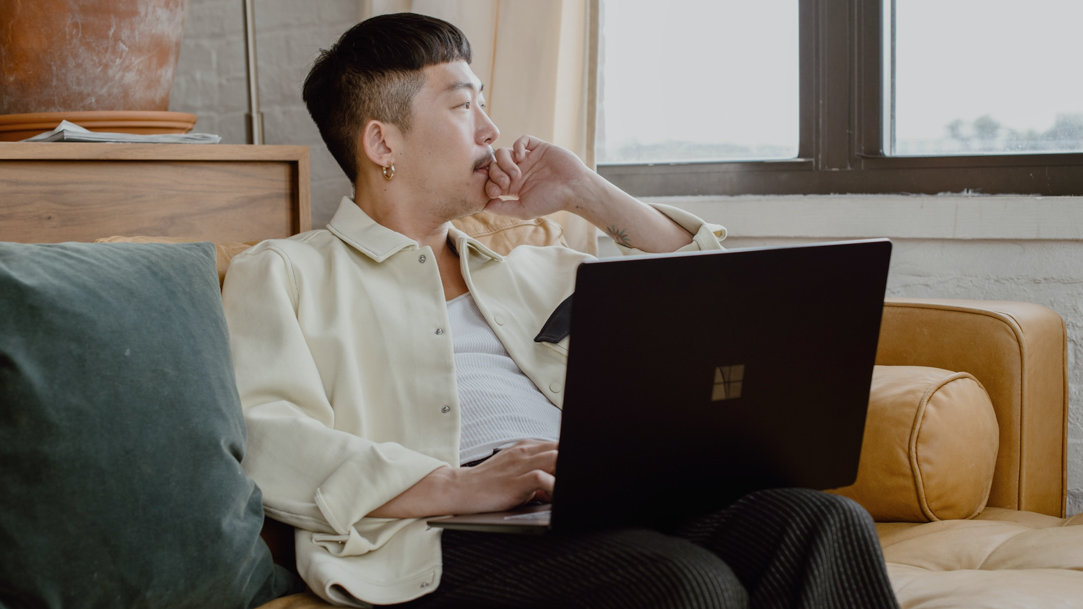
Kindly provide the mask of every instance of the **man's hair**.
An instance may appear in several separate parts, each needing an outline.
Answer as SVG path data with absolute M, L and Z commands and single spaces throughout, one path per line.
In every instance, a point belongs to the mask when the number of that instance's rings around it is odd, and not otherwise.
M 401 13 L 373 17 L 352 27 L 328 50 L 323 50 L 304 82 L 303 99 L 329 150 L 351 181 L 355 181 L 357 162 L 356 136 L 368 121 L 376 120 L 396 125 L 405 131 L 410 128 L 411 101 L 423 84 L 422 69 L 427 66 L 461 60 L 471 62 L 471 48 L 464 34 L 457 27 L 440 19 L 413 13 Z

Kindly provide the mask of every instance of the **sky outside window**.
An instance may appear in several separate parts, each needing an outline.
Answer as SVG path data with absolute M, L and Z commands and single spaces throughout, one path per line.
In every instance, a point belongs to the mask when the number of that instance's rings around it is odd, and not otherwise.
M 690 161 L 747 158 L 793 158 L 798 151 L 798 0 L 715 1 L 695 0 L 617 0 L 603 3 L 601 110 L 599 117 L 598 160 L 603 163 L 654 161 Z
M 901 155 L 1083 151 L 1083 75 L 1077 63 L 1083 54 L 1083 1 L 1073 0 L 896 0 L 895 109 L 896 153 Z

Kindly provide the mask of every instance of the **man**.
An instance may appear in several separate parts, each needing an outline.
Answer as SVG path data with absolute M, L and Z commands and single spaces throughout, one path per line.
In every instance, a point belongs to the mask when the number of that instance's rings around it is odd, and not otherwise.
M 354 27 L 317 61 L 305 83 L 304 98 L 331 152 L 355 184 L 355 197 L 344 199 L 326 229 L 261 244 L 233 261 L 223 295 L 232 336 L 238 384 L 250 433 L 245 468 L 262 488 L 267 515 L 295 526 L 298 570 L 315 593 L 332 602 L 350 605 L 408 603 L 412 606 L 677 607 L 768 605 L 892 607 L 894 601 L 868 515 L 850 501 L 810 491 L 787 490 L 753 494 L 733 506 L 674 531 L 617 530 L 576 537 L 521 537 L 438 531 L 425 526 L 425 516 L 500 510 L 548 497 L 553 489 L 566 347 L 532 340 L 557 305 L 571 293 L 577 264 L 588 256 L 561 247 L 522 247 L 503 257 L 451 227 L 450 220 L 483 210 L 527 218 L 569 209 L 608 231 L 628 252 L 719 248 L 724 231 L 676 209 L 646 205 L 609 184 L 567 151 L 526 136 L 507 149 L 491 149 L 500 132 L 484 111 L 483 85 L 469 67 L 470 46 L 460 31 L 446 22 L 414 14 L 375 17 Z

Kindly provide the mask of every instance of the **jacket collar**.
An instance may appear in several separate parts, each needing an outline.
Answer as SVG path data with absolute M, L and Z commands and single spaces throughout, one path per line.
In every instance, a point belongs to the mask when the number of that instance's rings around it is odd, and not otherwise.
M 486 258 L 497 261 L 503 260 L 503 256 L 495 252 L 476 239 L 452 225 L 449 231 L 449 242 L 455 250 L 461 254 L 463 251 Z
M 416 241 L 400 233 L 378 223 L 369 216 L 349 197 L 344 196 L 331 220 L 327 225 L 327 230 L 349 245 L 377 262 L 383 262 L 399 251 L 410 248 L 415 249 L 419 247 Z M 457 251 L 480 255 L 494 260 L 502 260 L 502 256 L 496 253 L 472 237 L 452 226 L 449 232 L 449 242 Z

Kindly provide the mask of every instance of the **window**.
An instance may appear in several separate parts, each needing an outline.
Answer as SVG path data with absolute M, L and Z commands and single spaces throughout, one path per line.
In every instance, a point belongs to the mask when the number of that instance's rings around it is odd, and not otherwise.
M 599 76 L 601 107 L 598 122 L 596 156 L 601 163 L 678 162 L 742 159 L 796 158 L 798 150 L 798 0 L 758 0 L 754 2 L 704 2 L 700 0 L 619 0 L 603 16 L 600 57 L 605 69 Z M 679 16 L 680 28 L 656 27 L 670 21 L 675 15 Z
M 892 155 L 995 154 L 1030 152 L 1083 152 L 1083 80 L 1073 75 L 1067 59 L 1083 55 L 1083 39 L 1079 35 L 1079 24 L 1083 22 L 1083 4 L 1075 0 L 1028 0 L 1023 11 L 1019 4 L 984 0 L 903 0 L 895 3 L 893 16 L 889 11 L 885 30 L 894 33 L 894 44 L 886 45 L 885 88 L 894 104 L 886 117 L 891 126 L 884 148 Z
M 681 27 L 636 27 L 627 22 L 637 10 L 654 24 L 668 22 L 649 8 L 661 3 L 636 0 L 602 0 L 598 171 L 623 188 L 636 195 L 978 192 L 1058 195 L 1083 193 L 1083 79 L 1076 78 L 1074 64 L 1083 42 L 1072 30 L 1083 16 L 1083 4 L 1075 0 L 950 0 L 771 0 L 680 3 L 674 0 L 661 4 L 669 15 L 677 15 Z M 716 107 L 702 105 L 696 88 L 703 83 L 723 83 L 753 105 L 727 112 L 733 94 L 715 93 Z M 665 81 L 658 73 L 677 75 L 677 83 L 665 84 L 661 103 L 641 91 Z M 679 59 L 663 59 L 666 49 L 677 49 L 697 72 L 691 77 L 675 67 Z M 797 29 L 797 75 L 787 66 L 794 54 L 781 39 Z M 722 137 L 711 129 L 728 130 L 720 115 L 741 117 L 736 135 Z M 656 131 L 657 125 L 699 124 L 691 134 L 669 137 L 684 130 Z M 682 155 L 664 147 L 665 139 L 684 143 Z M 707 51 L 691 51 L 690 40 L 710 43 Z M 789 141 L 774 134 L 788 120 Z M 740 22 L 742 37 L 721 23 Z M 746 134 L 758 131 L 764 136 L 756 142 Z M 616 82 L 631 77 L 633 89 Z M 786 81 L 796 94 L 786 94 Z

